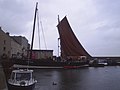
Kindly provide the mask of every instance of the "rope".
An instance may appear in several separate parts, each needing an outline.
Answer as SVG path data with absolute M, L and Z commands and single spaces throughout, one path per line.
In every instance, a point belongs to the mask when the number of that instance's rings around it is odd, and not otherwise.
M 46 51 L 47 49 L 47 47 L 45 37 L 42 24 L 42 21 L 40 21 L 42 31 L 43 35 L 43 37 L 45 45 Z
M 38 13 L 37 16 L 37 20 L 38 28 L 38 32 L 39 44 L 39 49 L 41 49 L 40 40 L 40 33 L 39 20 L 39 13 L 37 12 Z
M 40 25 L 41 25 L 42 34 L 43 34 L 43 40 L 44 40 L 45 48 L 47 50 L 46 40 L 45 40 L 44 30 L 43 30 L 43 25 L 42 25 L 42 22 L 40 17 Z M 38 18 L 38 27 L 39 27 L 39 13 L 37 12 L 37 18 Z M 38 30 L 39 31 L 38 33 L 40 38 L 40 34 L 39 33 L 40 31 Z M 40 42 L 39 43 L 40 44 Z M 39 28 L 38 28 L 39 29 Z M 40 41 L 40 40 L 39 41 Z

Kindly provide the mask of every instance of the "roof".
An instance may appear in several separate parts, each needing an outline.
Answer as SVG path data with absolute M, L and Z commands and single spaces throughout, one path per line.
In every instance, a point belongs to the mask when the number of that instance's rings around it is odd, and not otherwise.
M 31 50 L 34 51 L 39 51 L 43 52 L 45 51 L 48 52 L 46 51 L 53 52 L 53 50 Z
M 33 70 L 25 69 L 21 69 L 17 70 L 13 70 L 12 72 L 17 73 L 29 73 L 33 72 Z

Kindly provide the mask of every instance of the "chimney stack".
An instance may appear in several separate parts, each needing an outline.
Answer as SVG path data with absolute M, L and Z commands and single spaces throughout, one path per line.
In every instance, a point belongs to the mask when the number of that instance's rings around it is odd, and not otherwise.
M 6 33 L 9 37 L 9 32 L 7 32 Z

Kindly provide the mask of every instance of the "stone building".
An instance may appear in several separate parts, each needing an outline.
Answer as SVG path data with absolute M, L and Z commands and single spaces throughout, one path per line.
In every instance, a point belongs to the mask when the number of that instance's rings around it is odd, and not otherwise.
M 23 56 L 26 57 L 27 56 L 28 46 L 29 46 L 28 41 L 25 37 L 19 36 L 10 36 L 9 33 L 5 33 L 1 28 L 0 26 L 0 58 L 13 58 L 11 57 L 22 58 Z
M 28 41 L 25 37 L 21 36 L 11 36 L 12 39 L 17 42 L 20 46 L 21 49 L 22 47 L 21 52 L 21 53 L 23 57 L 27 57 L 27 52 L 29 48 L 29 45 Z
M 11 39 L 11 57 L 14 58 L 22 58 L 22 46 L 12 38 Z
M 9 33 L 5 33 L 1 28 L 0 26 L 0 59 L 1 57 L 10 58 L 11 54 L 11 46 L 10 48 L 11 44 L 11 39 L 9 35 Z
M 9 33 L 5 33 L 0 27 L 0 58 L 7 58 L 5 57 L 10 58 L 18 58 L 16 59 L 26 58 L 28 57 L 28 53 L 30 48 L 29 48 L 30 46 L 27 39 L 25 37 L 21 36 L 10 36 Z M 35 59 L 52 59 L 53 57 L 53 50 L 32 50 L 32 58 Z
M 25 37 L 21 36 L 11 36 L 15 41 L 16 39 L 16 43 L 17 42 L 21 45 L 23 49 L 28 49 L 28 41 Z

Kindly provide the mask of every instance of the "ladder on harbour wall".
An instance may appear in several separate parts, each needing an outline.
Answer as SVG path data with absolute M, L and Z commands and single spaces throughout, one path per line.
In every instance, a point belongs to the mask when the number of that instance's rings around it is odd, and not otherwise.
M 5 76 L 4 71 L 3 73 L 3 69 L 1 63 L 0 64 L 0 90 L 8 90 L 7 87 Z

